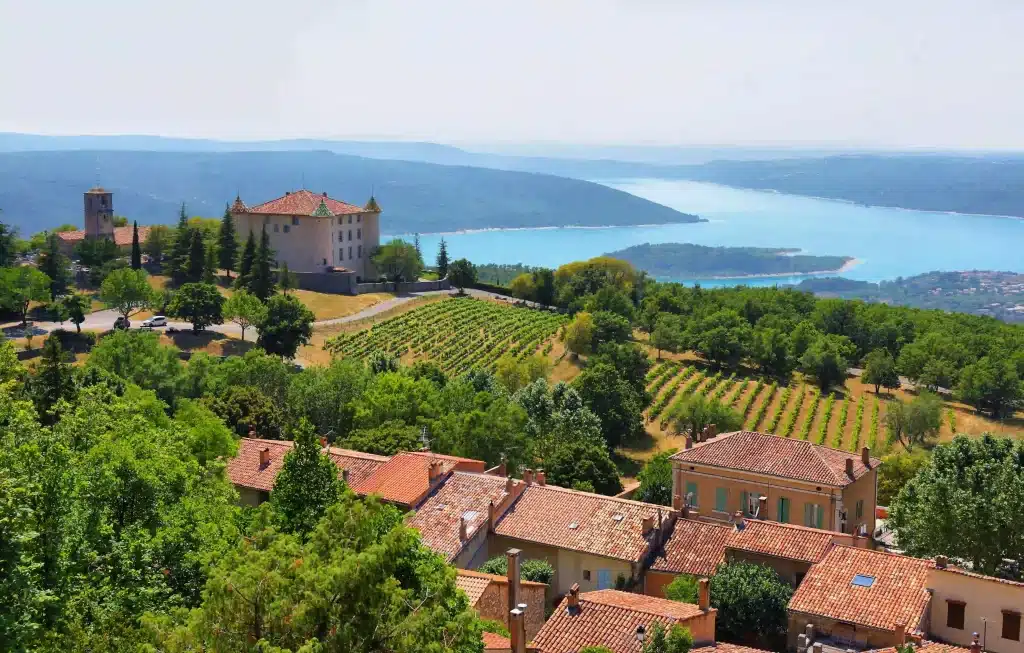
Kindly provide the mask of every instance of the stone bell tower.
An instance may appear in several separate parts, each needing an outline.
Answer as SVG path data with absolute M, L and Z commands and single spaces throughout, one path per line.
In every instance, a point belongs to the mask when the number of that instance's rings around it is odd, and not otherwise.
M 91 189 L 84 194 L 84 220 L 85 234 L 87 238 L 107 238 L 113 240 L 114 236 L 112 193 L 100 187 L 96 187 Z

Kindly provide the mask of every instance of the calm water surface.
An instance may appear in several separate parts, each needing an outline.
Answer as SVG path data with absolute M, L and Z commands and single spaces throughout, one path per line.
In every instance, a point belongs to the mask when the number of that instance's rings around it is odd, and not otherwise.
M 682 242 L 719 246 L 800 247 L 805 253 L 853 256 L 862 262 L 842 275 L 859 280 L 876 281 L 931 271 L 977 269 L 1024 271 L 1021 248 L 1024 243 L 1024 220 L 992 216 L 950 214 L 877 207 L 766 192 L 744 190 L 704 183 L 658 180 L 630 180 L 605 184 L 710 221 L 706 223 L 632 227 L 501 230 L 445 234 L 451 259 L 465 257 L 475 262 L 519 263 L 552 267 L 643 243 Z M 441 235 L 421 235 L 421 245 L 427 260 L 433 260 Z M 806 275 L 743 281 L 760 285 L 797 282 Z M 703 285 L 736 284 L 737 280 L 701 281 Z

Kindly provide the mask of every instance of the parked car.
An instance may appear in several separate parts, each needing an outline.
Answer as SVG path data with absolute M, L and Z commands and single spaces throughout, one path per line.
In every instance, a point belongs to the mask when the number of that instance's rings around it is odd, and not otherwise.
M 168 322 L 166 317 L 161 315 L 158 315 L 150 317 L 142 322 L 142 326 L 146 328 L 162 327 L 166 327 Z
M 124 329 L 130 329 L 130 322 L 126 317 L 121 316 L 116 319 L 113 327 L 115 330 Z

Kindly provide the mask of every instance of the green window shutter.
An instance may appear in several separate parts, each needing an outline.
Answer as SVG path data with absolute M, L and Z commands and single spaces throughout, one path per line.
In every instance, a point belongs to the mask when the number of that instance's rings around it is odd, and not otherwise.
M 697 484 L 694 482 L 686 482 L 686 494 L 688 495 L 692 494 L 692 506 L 699 506 L 698 495 Z
M 744 515 L 748 515 L 748 491 L 743 491 L 741 495 L 741 510 Z
M 727 512 L 728 508 L 728 489 L 720 487 L 716 489 L 715 506 L 715 510 L 719 512 Z
M 823 525 L 823 511 L 822 507 L 818 505 L 813 505 L 814 518 L 814 527 L 820 529 Z
M 860 519 L 863 517 L 864 507 L 864 501 L 859 499 L 856 503 L 856 518 Z
M 777 520 L 782 523 L 789 523 L 789 518 L 790 500 L 784 497 L 780 497 L 778 501 Z
M 813 527 L 813 510 L 814 506 L 811 504 L 804 504 L 804 525 L 809 527 Z

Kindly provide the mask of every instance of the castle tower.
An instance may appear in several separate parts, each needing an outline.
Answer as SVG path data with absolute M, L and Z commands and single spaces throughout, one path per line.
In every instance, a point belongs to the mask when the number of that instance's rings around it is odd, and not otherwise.
M 100 187 L 96 187 L 91 189 L 84 194 L 84 220 L 85 234 L 87 238 L 107 238 L 113 240 L 114 236 L 112 193 Z

